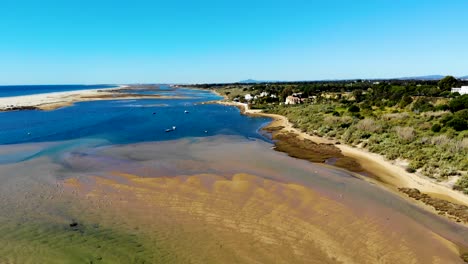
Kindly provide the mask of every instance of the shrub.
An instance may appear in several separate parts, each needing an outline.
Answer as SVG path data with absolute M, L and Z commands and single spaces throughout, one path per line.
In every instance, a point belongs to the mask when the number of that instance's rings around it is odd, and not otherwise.
M 358 106 L 354 105 L 353 105 L 349 107 L 348 110 L 348 111 L 352 113 L 356 113 L 360 111 L 360 108 Z
M 371 133 L 377 132 L 381 130 L 381 126 L 376 123 L 373 119 L 366 118 L 366 119 L 361 120 L 356 124 L 356 128 L 360 130 L 368 132 L 373 132 Z
M 440 122 L 444 125 L 446 125 L 453 117 L 453 115 L 449 114 L 450 115 L 446 115 L 441 118 Z
M 429 103 L 429 101 L 425 98 L 419 98 L 413 105 L 412 110 L 416 112 L 426 112 L 431 111 L 434 109 L 433 105 Z
M 436 133 L 440 132 L 441 128 L 442 128 L 441 125 L 436 123 L 437 124 L 435 124 L 431 127 L 431 131 L 435 132 Z
M 451 127 L 457 131 L 461 131 L 466 130 L 468 129 L 468 121 L 466 120 L 464 120 L 458 117 L 453 117 L 448 123 L 447 121 L 447 126 Z
M 420 160 L 415 160 L 411 161 L 408 167 L 413 169 L 416 170 L 423 167 L 424 166 L 424 162 L 423 162 Z
M 348 128 L 352 125 L 349 123 L 342 123 L 341 125 L 340 123 L 340 128 Z
M 468 149 L 468 138 L 463 138 L 460 142 L 461 147 L 465 149 Z
M 431 144 L 441 146 L 447 145 L 450 141 L 450 139 L 445 135 L 438 135 L 440 136 L 436 136 L 431 139 Z
M 451 112 L 446 111 L 438 110 L 437 111 L 433 111 L 427 112 L 422 113 L 421 115 L 425 117 L 439 117 L 444 116 L 450 113 Z
M 435 108 L 436 111 L 445 111 L 450 109 L 448 105 L 447 104 L 443 104 L 441 105 L 437 105 Z
M 414 139 L 415 135 L 414 129 L 411 127 L 403 127 L 397 126 L 396 128 L 395 126 L 395 131 L 398 137 L 402 140 L 407 142 L 411 142 Z
M 463 151 L 468 149 L 468 138 L 465 138 L 461 140 L 454 139 L 450 141 L 450 143 L 449 150 L 455 153 L 459 153 Z
M 386 121 L 395 120 L 399 120 L 410 117 L 409 116 L 409 114 L 405 112 L 401 113 L 396 113 L 386 114 L 382 115 L 382 119 Z
M 324 119 L 324 123 L 329 125 L 333 125 L 338 124 L 341 119 L 340 117 L 332 116 L 326 116 Z
M 466 194 L 468 194 L 468 175 L 463 175 L 465 176 L 460 177 L 456 183 L 454 187 L 454 189 L 462 191 Z
M 341 138 L 344 142 L 348 143 L 352 142 L 353 138 L 353 134 L 354 130 L 352 126 L 351 128 L 347 129 L 343 134 L 341 137 Z
M 399 104 L 400 107 L 403 108 L 407 106 L 413 102 L 412 98 L 408 95 L 405 94 L 400 101 Z
M 450 110 L 453 112 L 460 111 L 458 110 L 468 109 L 468 94 L 466 94 L 455 98 L 450 101 L 449 106 Z
M 459 119 L 467 120 L 468 122 L 468 109 L 462 109 L 464 110 L 457 111 L 454 115 L 454 117 L 461 118 Z

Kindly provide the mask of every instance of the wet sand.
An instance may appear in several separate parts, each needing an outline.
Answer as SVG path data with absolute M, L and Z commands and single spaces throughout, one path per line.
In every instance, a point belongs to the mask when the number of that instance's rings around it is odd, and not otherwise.
M 94 177 L 92 187 L 75 179 L 65 181 L 66 186 L 72 190 L 77 190 L 83 198 L 92 201 L 93 205 L 101 208 L 111 207 L 116 219 L 125 215 L 126 221 L 150 230 L 158 230 L 166 228 L 168 221 L 182 229 L 186 240 L 179 247 L 188 242 L 186 252 L 188 261 L 203 262 L 203 257 L 221 263 L 241 262 L 246 263 L 401 263 L 436 263 L 459 262 L 456 249 L 453 245 L 447 244 L 437 235 L 426 231 L 415 223 L 407 222 L 404 229 L 409 231 L 402 234 L 405 219 L 393 215 L 393 221 L 388 223 L 371 215 L 360 215 L 336 201 L 325 198 L 311 189 L 297 184 L 281 183 L 246 174 L 236 174 L 230 179 L 216 175 L 200 175 L 154 178 L 146 178 L 125 174 L 116 174 L 114 179 Z M 204 239 L 207 235 L 216 239 L 208 241 Z M 420 240 L 428 243 L 424 245 L 417 245 Z M 436 254 L 426 254 L 435 250 Z
M 8 165 L 0 165 L 1 186 L 0 231 L 4 235 L 0 238 L 1 258 L 16 263 L 37 263 L 33 259 L 44 260 L 55 257 L 67 260 L 66 250 L 76 250 L 68 258 L 79 264 L 84 260 L 108 263 L 136 263 L 145 261 L 151 263 L 359 263 L 462 263 L 459 249 L 468 246 L 468 229 L 425 211 L 394 194 L 351 175 L 345 171 L 288 157 L 283 153 L 271 151 L 271 143 L 237 137 L 217 136 L 151 143 L 114 146 L 96 149 L 83 149 Z M 38 149 L 45 147 L 44 143 L 8 146 L 10 152 Z

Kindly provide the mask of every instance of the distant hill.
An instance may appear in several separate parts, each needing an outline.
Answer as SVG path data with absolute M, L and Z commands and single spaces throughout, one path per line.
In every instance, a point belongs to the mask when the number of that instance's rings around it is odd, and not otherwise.
M 248 80 L 244 80 L 237 82 L 240 83 L 244 84 L 251 83 L 269 83 L 280 82 L 282 81 L 270 80 L 262 80 L 246 79 Z
M 251 79 L 246 79 L 248 80 L 242 80 L 237 83 L 261 83 L 262 81 L 255 80 Z
M 444 78 L 446 76 L 442 75 L 427 75 L 425 76 L 404 77 L 398 78 L 396 79 L 403 80 L 439 80 Z
M 372 80 L 411 80 L 432 81 L 437 81 L 442 79 L 447 75 L 426 75 L 424 76 L 400 77 L 401 78 L 379 78 L 369 79 Z M 284 81 L 272 80 L 262 80 L 246 79 L 248 80 L 243 80 L 236 83 L 245 84 L 252 84 L 267 83 L 271 83 L 282 82 Z M 332 80 L 330 79 L 328 80 L 314 80 L 317 81 L 344 81 L 347 79 L 336 79 Z M 464 79 L 468 80 L 468 75 L 465 76 L 455 77 L 459 79 Z
M 429 75 L 425 76 L 409 77 L 398 78 L 401 80 L 440 80 L 444 78 L 446 76 L 444 75 Z M 460 79 L 468 79 L 468 75 L 464 76 L 455 76 L 455 78 Z

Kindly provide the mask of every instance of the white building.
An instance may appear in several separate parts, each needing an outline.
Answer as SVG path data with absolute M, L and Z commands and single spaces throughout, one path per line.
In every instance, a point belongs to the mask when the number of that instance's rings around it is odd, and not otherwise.
M 252 95 L 248 94 L 247 94 L 244 96 L 245 100 L 249 101 L 253 99 Z
M 300 104 L 301 103 L 301 99 L 297 97 L 293 96 L 288 96 L 285 101 L 285 104 L 288 105 Z
M 264 91 L 265 92 L 261 92 L 259 96 L 261 97 L 265 97 L 268 96 L 268 93 Z
M 451 91 L 453 93 L 457 92 L 461 95 L 468 94 L 468 86 L 463 86 L 460 88 L 452 88 Z

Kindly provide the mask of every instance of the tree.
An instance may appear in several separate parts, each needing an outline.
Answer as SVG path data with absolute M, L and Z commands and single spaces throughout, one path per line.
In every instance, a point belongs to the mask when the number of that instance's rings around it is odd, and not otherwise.
M 416 100 L 417 101 L 413 104 L 412 109 L 413 111 L 420 112 L 426 112 L 431 111 L 435 108 L 434 107 L 429 101 L 427 98 L 420 98 Z
M 281 93 L 281 97 L 283 101 L 287 98 L 285 97 L 287 97 L 293 94 L 293 91 L 291 87 L 288 87 L 284 89 L 283 90 Z
M 401 98 L 399 105 L 400 103 L 400 107 L 403 108 L 407 106 L 413 102 L 412 97 L 406 94 Z
M 353 95 L 354 97 L 356 102 L 358 103 L 364 100 L 364 96 L 362 90 L 358 89 L 359 90 L 355 90 L 353 91 Z
M 439 88 L 443 91 L 449 91 L 458 84 L 458 80 L 455 77 L 451 76 L 446 76 L 438 82 L 438 84 Z

